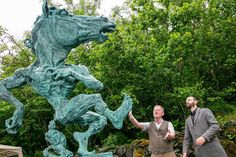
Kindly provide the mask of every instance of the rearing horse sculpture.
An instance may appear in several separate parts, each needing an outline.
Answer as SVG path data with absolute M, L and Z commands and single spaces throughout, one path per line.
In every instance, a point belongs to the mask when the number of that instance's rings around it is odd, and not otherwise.
M 55 110 L 54 118 L 48 126 L 49 130 L 46 134 L 46 139 L 51 145 L 43 151 L 44 157 L 72 157 L 73 155 L 66 147 L 66 140 L 64 135 L 56 129 L 56 121 L 64 125 L 71 124 L 77 124 L 89 126 L 86 132 L 77 132 L 73 133 L 73 137 L 79 144 L 78 154 L 82 157 L 89 156 L 99 156 L 103 157 L 105 156 L 112 157 L 112 152 L 96 154 L 87 150 L 87 146 L 89 137 L 102 130 L 107 123 L 108 118 L 116 129 L 120 129 L 123 125 L 123 121 L 132 107 L 132 100 L 129 96 L 125 95 L 124 99 L 120 107 L 115 111 L 111 111 L 103 100 L 100 94 L 80 94 L 74 97 L 69 100 L 67 97 L 75 87 L 78 82 L 82 82 L 86 87 L 97 90 L 101 90 L 104 86 L 101 82 L 91 75 L 87 67 L 83 65 L 73 65 L 65 64 L 65 60 L 71 50 L 81 44 L 91 41 L 95 41 L 105 42 L 107 39 L 106 32 L 111 32 L 115 30 L 115 24 L 104 17 L 78 16 L 69 14 L 66 10 L 53 7 L 49 8 L 46 0 L 44 0 L 42 8 L 43 14 L 37 18 L 32 31 L 32 38 L 25 41 L 26 46 L 30 48 L 37 58 L 35 62 L 26 68 L 18 69 L 12 76 L 0 81 L 0 98 L 14 105 L 16 109 L 12 117 L 6 121 L 6 131 L 11 134 L 16 134 L 19 128 L 22 124 L 24 109 L 23 104 L 8 91 L 10 89 L 22 86 L 29 83 L 35 91 L 48 100 Z

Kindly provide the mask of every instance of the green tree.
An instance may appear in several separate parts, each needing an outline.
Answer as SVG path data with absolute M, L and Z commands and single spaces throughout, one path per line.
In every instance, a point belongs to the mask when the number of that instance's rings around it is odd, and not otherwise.
M 116 108 L 119 104 L 120 96 L 121 92 L 126 92 L 132 95 L 134 99 L 134 112 L 138 114 L 138 118 L 144 121 L 152 119 L 152 106 L 157 103 L 163 104 L 167 111 L 166 118 L 173 121 L 177 129 L 181 130 L 187 112 L 183 104 L 187 95 L 196 95 L 201 101 L 201 105 L 212 108 L 217 114 L 223 111 L 218 106 L 233 106 L 227 113 L 232 113 L 235 109 L 235 13 L 235 4 L 231 0 L 208 2 L 202 0 L 194 1 L 156 1 L 134 0 L 131 4 L 132 14 L 131 18 L 122 18 L 117 20 L 117 31 L 111 35 L 108 41 L 101 45 L 92 44 L 89 50 L 78 52 L 81 63 L 88 65 L 93 70 L 95 75 L 105 84 L 105 88 L 102 93 L 106 101 L 112 107 Z

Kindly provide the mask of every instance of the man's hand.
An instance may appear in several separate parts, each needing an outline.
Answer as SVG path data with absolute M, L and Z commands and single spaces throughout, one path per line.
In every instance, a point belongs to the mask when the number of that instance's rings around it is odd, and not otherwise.
M 187 153 L 183 153 L 182 157 L 187 157 Z
M 206 139 L 205 138 L 201 136 L 202 137 L 197 138 L 196 143 L 196 144 L 200 146 L 203 145 L 206 141 Z
M 170 139 L 171 138 L 171 134 L 169 129 L 165 137 L 163 138 L 166 139 Z
M 128 116 L 131 122 L 132 122 L 133 119 L 134 121 L 134 117 L 132 113 L 132 110 L 128 112 Z
M 129 111 L 128 114 L 128 116 L 132 116 L 132 111 Z
M 175 133 L 171 132 L 170 131 L 169 129 L 165 137 L 164 138 L 164 139 L 171 140 L 175 138 Z

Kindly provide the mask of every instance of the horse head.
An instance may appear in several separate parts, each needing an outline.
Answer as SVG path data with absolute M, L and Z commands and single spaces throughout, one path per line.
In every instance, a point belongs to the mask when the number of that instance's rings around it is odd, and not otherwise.
M 107 36 L 105 33 L 115 31 L 115 24 L 104 17 L 83 16 L 73 15 L 64 9 L 58 9 L 54 7 L 48 7 L 46 0 L 44 0 L 43 4 L 42 9 L 43 14 L 37 18 L 34 24 L 34 27 L 32 31 L 32 39 L 26 40 L 26 46 L 30 47 L 33 51 L 33 52 L 37 57 L 39 63 L 43 66 L 56 66 L 63 63 L 71 49 L 76 47 L 81 44 L 91 41 L 95 41 L 104 42 L 107 40 Z

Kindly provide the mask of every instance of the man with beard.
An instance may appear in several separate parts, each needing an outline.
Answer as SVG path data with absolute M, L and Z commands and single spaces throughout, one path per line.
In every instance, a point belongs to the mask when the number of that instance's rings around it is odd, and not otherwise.
M 220 129 L 216 119 L 211 110 L 210 110 L 206 108 L 200 108 L 196 105 L 198 105 L 198 101 L 195 97 L 191 96 L 189 96 L 186 100 L 186 104 L 187 108 L 191 111 L 190 116 L 186 119 L 185 124 L 185 131 L 183 143 L 183 157 L 187 157 L 190 146 L 191 145 L 193 146 L 194 150 L 195 157 L 227 157 L 227 156 L 216 135 L 219 130 Z
M 137 119 L 133 116 L 131 110 L 128 115 L 130 120 L 136 127 L 148 132 L 149 136 L 149 150 L 151 153 L 151 157 L 176 157 L 173 147 L 172 140 L 173 139 L 175 138 L 175 133 L 174 128 L 171 122 L 163 120 L 164 113 L 164 109 L 163 107 L 159 105 L 155 105 L 153 110 L 153 114 L 154 120 L 151 122 L 138 122 Z

